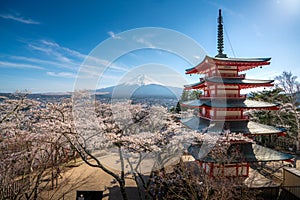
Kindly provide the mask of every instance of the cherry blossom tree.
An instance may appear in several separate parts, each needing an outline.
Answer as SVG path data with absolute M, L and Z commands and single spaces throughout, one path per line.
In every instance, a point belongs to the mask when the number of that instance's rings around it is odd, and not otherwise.
M 54 187 L 54 180 L 57 179 L 60 164 L 64 162 L 63 149 L 65 145 L 61 135 L 56 135 L 49 132 L 48 125 L 44 123 L 43 116 L 46 116 L 45 112 L 44 105 L 40 102 L 26 98 L 26 94 L 16 94 L 16 96 L 11 98 L 4 98 L 0 103 L 0 120 L 1 140 L 0 144 L 1 152 L 0 178 L 1 188 L 1 198 L 7 199 L 37 199 L 39 194 L 48 186 Z
M 183 161 L 174 166 L 170 172 L 166 172 L 166 170 L 158 170 L 151 178 L 152 183 L 151 191 L 156 199 L 217 199 L 257 199 L 258 191 L 250 190 L 245 183 L 245 177 L 227 177 L 219 169 L 218 174 L 214 174 L 214 177 L 209 176 L 201 166 L 195 161 Z M 211 134 L 208 142 L 214 146 L 208 155 L 220 164 L 229 163 L 240 157 L 240 153 L 238 151 L 234 152 L 230 152 L 230 158 L 228 152 L 228 151 L 232 151 L 231 144 L 233 142 L 252 142 L 252 140 L 240 134 L 230 134 L 223 136 L 219 136 Z M 194 138 L 194 145 L 201 145 L 207 137 L 203 134 L 197 134 Z
M 286 128 L 289 138 L 299 151 L 300 131 L 300 117 L 299 104 L 300 84 L 297 80 L 297 77 L 290 72 L 283 71 L 281 75 L 275 77 L 275 85 L 276 87 L 272 90 L 266 90 L 259 92 L 254 92 L 250 94 L 250 99 L 265 101 L 279 104 L 279 110 L 259 111 L 250 111 L 249 113 L 253 120 L 257 121 L 264 124 L 280 126 Z
M 1 192 L 4 197 L 3 191 L 12 191 L 7 198 L 16 199 L 37 199 L 42 191 L 49 186 L 54 187 L 58 176 L 70 152 L 75 151 L 82 160 L 90 166 L 99 168 L 114 178 L 119 185 L 123 199 L 128 199 L 126 191 L 126 178 L 133 178 L 136 183 L 140 199 L 151 197 L 156 199 L 159 191 L 165 191 L 157 186 L 153 187 L 153 183 L 158 184 L 153 180 L 157 173 L 169 166 L 176 166 L 185 148 L 189 146 L 193 141 L 203 142 L 207 139 L 207 135 L 185 128 L 178 120 L 178 115 L 170 112 L 165 108 L 158 105 L 152 106 L 140 104 L 134 104 L 130 101 L 116 100 L 109 104 L 94 100 L 92 96 L 83 92 L 79 92 L 77 98 L 65 99 L 60 101 L 43 103 L 28 99 L 23 96 L 16 99 L 4 99 L 0 104 L 1 155 L 2 163 L 0 167 L 1 173 Z M 215 156 L 225 155 L 227 143 L 221 144 L 214 151 Z M 209 138 L 212 147 L 219 137 Z M 110 156 L 110 161 L 103 160 L 103 153 Z M 198 188 L 192 184 L 198 184 L 192 181 L 188 186 Z M 204 195 L 206 190 L 200 190 Z M 185 115 L 192 115 L 189 111 Z M 243 136 L 234 135 L 239 138 Z M 207 187 L 212 183 L 208 182 Z
M 174 162 L 178 161 L 183 150 L 182 142 L 184 137 L 189 138 L 187 135 L 195 132 L 182 128 L 175 114 L 170 113 L 167 109 L 161 106 L 150 106 L 138 104 L 132 104 L 131 101 L 121 101 L 110 104 L 102 103 L 95 101 L 92 108 L 86 103 L 93 100 L 89 96 L 79 93 L 81 97 L 74 100 L 78 103 L 72 106 L 73 123 L 77 123 L 75 127 L 71 126 L 72 118 L 64 122 L 60 120 L 60 128 L 55 132 L 61 132 L 68 141 L 72 148 L 76 150 L 84 162 L 90 166 L 100 168 L 105 172 L 111 175 L 119 184 L 123 199 L 128 199 L 125 187 L 126 175 L 132 175 L 136 181 L 140 197 L 142 198 L 142 190 L 148 189 L 144 179 L 144 173 L 149 173 L 162 167 L 170 162 Z M 118 168 L 119 174 L 112 170 L 112 166 L 108 166 L 97 156 L 97 151 L 106 151 L 106 153 L 118 152 L 118 157 L 116 160 L 119 164 Z M 65 116 L 70 116 L 71 108 L 69 104 L 61 105 L 57 105 L 54 110 L 61 110 L 57 114 Z M 145 170 L 144 166 L 149 164 L 151 163 L 152 168 Z M 50 115 L 55 116 L 55 112 Z
M 283 102 L 280 111 L 284 113 L 288 113 L 294 117 L 290 117 L 290 120 L 294 120 L 293 121 L 296 126 L 296 138 L 297 142 L 296 143 L 297 148 L 296 146 L 297 151 L 300 151 L 300 121 L 299 100 L 300 88 L 300 84 L 297 80 L 297 76 L 295 76 L 290 72 L 283 71 L 281 75 L 274 77 L 277 82 L 276 86 L 282 90 L 287 96 L 288 101 Z

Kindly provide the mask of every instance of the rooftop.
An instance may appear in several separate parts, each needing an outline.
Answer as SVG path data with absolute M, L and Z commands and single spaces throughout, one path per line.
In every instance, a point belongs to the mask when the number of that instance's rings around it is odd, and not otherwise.
M 208 77 L 197 83 L 186 85 L 184 86 L 186 90 L 187 89 L 200 89 L 206 87 L 206 83 L 214 84 L 233 85 L 239 85 L 241 90 L 242 89 L 254 87 L 264 87 L 273 86 L 273 84 L 274 80 L 268 80 L 250 79 L 231 78 L 230 78 L 210 77 Z
M 289 160 L 295 158 L 292 155 L 284 153 L 259 145 L 252 143 L 234 143 L 229 147 L 227 156 L 229 161 L 230 159 L 230 163 L 239 162 L 263 162 L 280 161 Z M 199 152 L 201 148 L 201 145 L 191 145 L 188 150 L 191 155 L 197 160 L 207 162 L 219 162 L 209 154 L 204 157 L 199 157 L 200 153 Z M 236 148 L 238 149 L 239 153 L 237 154 L 231 153 L 237 151 L 232 151 L 230 150 L 235 148 Z
M 265 65 L 269 65 L 270 63 L 271 58 L 267 57 L 268 58 L 226 58 L 214 57 L 206 56 L 202 62 L 195 66 L 186 70 L 186 74 L 201 73 L 199 74 L 204 73 L 205 70 L 210 67 L 215 66 L 237 66 L 239 72 L 242 71 L 248 70 L 256 67 Z
M 234 133 L 241 133 L 247 135 L 265 135 L 278 134 L 284 132 L 285 130 L 271 126 L 265 125 L 250 121 L 233 121 L 231 122 L 227 122 L 225 123 L 229 123 L 230 131 Z M 193 117 L 181 119 L 181 122 L 186 126 L 194 130 L 196 130 L 202 133 L 209 132 L 214 132 L 221 133 L 223 132 L 225 122 L 223 121 L 211 121 L 197 117 Z

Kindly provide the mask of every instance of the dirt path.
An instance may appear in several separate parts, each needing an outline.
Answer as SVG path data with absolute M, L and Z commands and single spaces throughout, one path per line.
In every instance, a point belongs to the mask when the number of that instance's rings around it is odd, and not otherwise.
M 118 184 L 112 182 L 114 179 L 99 168 L 91 167 L 86 164 L 81 162 L 82 163 L 75 163 L 76 167 L 71 167 L 65 172 L 61 174 L 63 178 L 59 178 L 58 181 L 59 183 L 57 188 L 43 193 L 42 195 L 43 199 L 51 200 L 50 199 L 56 200 L 60 199 L 71 200 L 76 200 L 76 191 L 79 190 L 90 190 L 88 191 L 99 190 L 104 191 L 104 200 L 115 200 L 122 199 L 119 191 Z M 126 185 L 128 188 L 128 192 L 131 199 L 135 199 L 135 181 L 128 179 L 126 179 Z

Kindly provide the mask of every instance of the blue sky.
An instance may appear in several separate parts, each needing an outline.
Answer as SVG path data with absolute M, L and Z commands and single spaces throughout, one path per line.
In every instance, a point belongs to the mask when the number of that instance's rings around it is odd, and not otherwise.
M 129 30 L 146 27 L 159 27 L 174 30 L 189 37 L 199 44 L 209 56 L 217 55 L 216 46 L 216 35 L 218 8 L 222 8 L 225 30 L 225 53 L 231 57 L 272 57 L 271 66 L 253 69 L 246 73 L 248 78 L 271 79 L 285 71 L 290 71 L 300 78 L 300 37 L 300 0 L 249 0 L 245 1 L 235 0 L 190 0 L 186 1 L 178 0 L 135 0 L 125 1 L 103 0 L 78 1 L 64 0 L 46 0 L 42 1 L 34 0 L 2 0 L 0 5 L 0 92 L 13 92 L 17 90 L 28 90 L 32 92 L 61 92 L 73 90 L 78 71 L 86 56 L 105 41 L 112 39 L 120 39 L 122 33 Z M 117 59 L 99 78 L 97 88 L 113 85 L 125 79 L 127 74 L 132 74 L 140 66 L 146 66 L 143 72 L 150 75 L 168 73 L 168 70 L 154 71 L 162 65 L 173 70 L 181 76 L 189 83 L 196 82 L 198 77 L 184 75 L 184 69 L 192 67 L 190 63 L 173 54 L 155 49 L 143 49 L 126 54 Z M 139 38 L 139 42 L 151 45 L 147 38 Z M 173 79 L 175 85 L 179 82 Z

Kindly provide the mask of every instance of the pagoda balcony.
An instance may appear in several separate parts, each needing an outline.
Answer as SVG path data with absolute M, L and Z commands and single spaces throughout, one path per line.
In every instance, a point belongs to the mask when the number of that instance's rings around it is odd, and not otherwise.
M 232 74 L 220 73 L 222 74 L 218 73 L 216 74 L 211 75 L 215 77 L 230 78 L 237 78 L 244 79 L 246 76 L 246 74 Z M 200 77 L 200 80 L 201 81 L 204 81 L 202 80 L 201 79 Z
M 211 116 L 208 114 L 204 115 L 201 113 L 199 113 L 199 117 L 212 121 L 248 121 L 249 119 L 249 117 L 247 116 Z
M 209 99 L 213 98 L 214 99 L 246 99 L 246 95 L 243 95 L 231 94 L 224 95 L 220 96 L 222 95 L 217 96 L 213 95 L 212 96 L 202 95 L 200 93 L 199 98 L 200 99 Z

